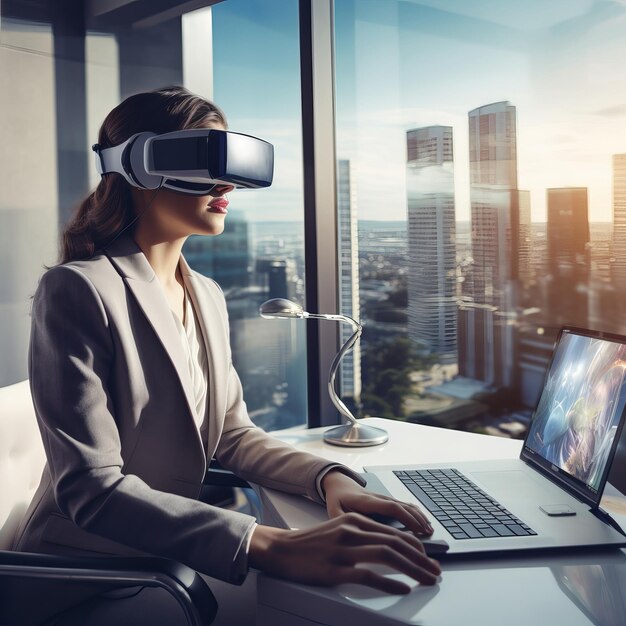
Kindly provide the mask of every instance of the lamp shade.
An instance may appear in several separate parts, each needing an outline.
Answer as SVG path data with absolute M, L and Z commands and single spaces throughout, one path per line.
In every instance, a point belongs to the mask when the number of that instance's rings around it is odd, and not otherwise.
M 260 308 L 260 316 L 267 319 L 275 319 L 273 318 L 285 319 L 300 318 L 304 317 L 304 310 L 300 305 L 284 298 L 274 298 L 263 303 Z

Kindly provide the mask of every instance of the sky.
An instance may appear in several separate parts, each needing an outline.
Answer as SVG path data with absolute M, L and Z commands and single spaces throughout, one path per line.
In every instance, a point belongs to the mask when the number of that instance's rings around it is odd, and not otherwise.
M 530 190 L 532 219 L 544 222 L 546 187 L 589 187 L 590 221 L 611 221 L 612 154 L 626 152 L 626 0 L 472 0 L 335 0 L 335 61 L 338 158 L 351 159 L 359 219 L 406 219 L 405 137 L 408 129 L 435 124 L 452 125 L 454 138 L 454 171 L 457 220 L 469 220 L 468 111 L 490 102 L 509 101 L 517 110 L 518 188 Z M 293 0 L 231 0 L 213 7 L 214 97 L 227 113 L 231 129 L 258 135 L 276 144 L 275 182 L 269 190 L 241 192 L 230 200 L 245 211 L 249 219 L 302 220 L 302 187 L 300 93 L 297 2 Z

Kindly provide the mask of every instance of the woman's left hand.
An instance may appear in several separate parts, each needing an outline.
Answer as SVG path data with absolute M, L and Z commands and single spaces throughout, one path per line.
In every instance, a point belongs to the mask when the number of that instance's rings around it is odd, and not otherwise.
M 376 514 L 387 516 L 398 520 L 416 535 L 432 535 L 433 529 L 424 513 L 415 505 L 396 500 L 393 498 L 367 491 L 347 475 L 337 470 L 331 470 L 322 478 L 322 485 L 326 498 L 326 506 L 329 517 L 333 518 L 348 512 L 354 512 L 369 516 Z

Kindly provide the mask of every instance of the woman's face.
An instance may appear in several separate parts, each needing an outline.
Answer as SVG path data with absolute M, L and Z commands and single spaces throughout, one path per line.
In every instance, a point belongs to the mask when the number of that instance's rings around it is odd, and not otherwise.
M 178 238 L 193 234 L 206 235 L 218 235 L 223 232 L 229 201 L 226 195 L 234 189 L 233 185 L 225 184 L 214 187 L 208 196 L 194 196 L 176 192 L 163 188 L 159 190 L 150 207 L 147 211 L 148 220 L 140 219 L 144 228 L 150 223 L 150 229 L 156 228 L 161 236 L 165 235 L 169 238 Z M 132 190 L 135 195 L 135 205 L 139 207 L 140 211 L 146 206 L 155 191 L 148 191 Z M 224 130 L 223 126 L 216 125 L 209 127 Z
M 163 189 L 157 195 L 154 204 L 159 206 L 152 207 L 159 213 L 159 223 L 176 237 L 194 234 L 205 235 L 218 235 L 223 232 L 229 201 L 226 194 L 234 189 L 234 185 L 219 185 L 214 188 L 208 196 L 194 196 Z

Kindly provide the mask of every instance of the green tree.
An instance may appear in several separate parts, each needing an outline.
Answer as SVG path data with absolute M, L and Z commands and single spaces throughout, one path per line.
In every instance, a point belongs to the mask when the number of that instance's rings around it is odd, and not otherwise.
M 431 357 L 420 357 L 417 353 L 414 345 L 409 339 L 400 337 L 389 340 L 376 342 L 368 346 L 363 355 L 363 375 L 364 391 L 362 395 L 364 413 L 388 417 L 403 417 L 403 403 L 412 390 L 411 372 L 429 367 L 435 360 Z M 385 411 L 386 415 L 381 415 L 381 411 Z

